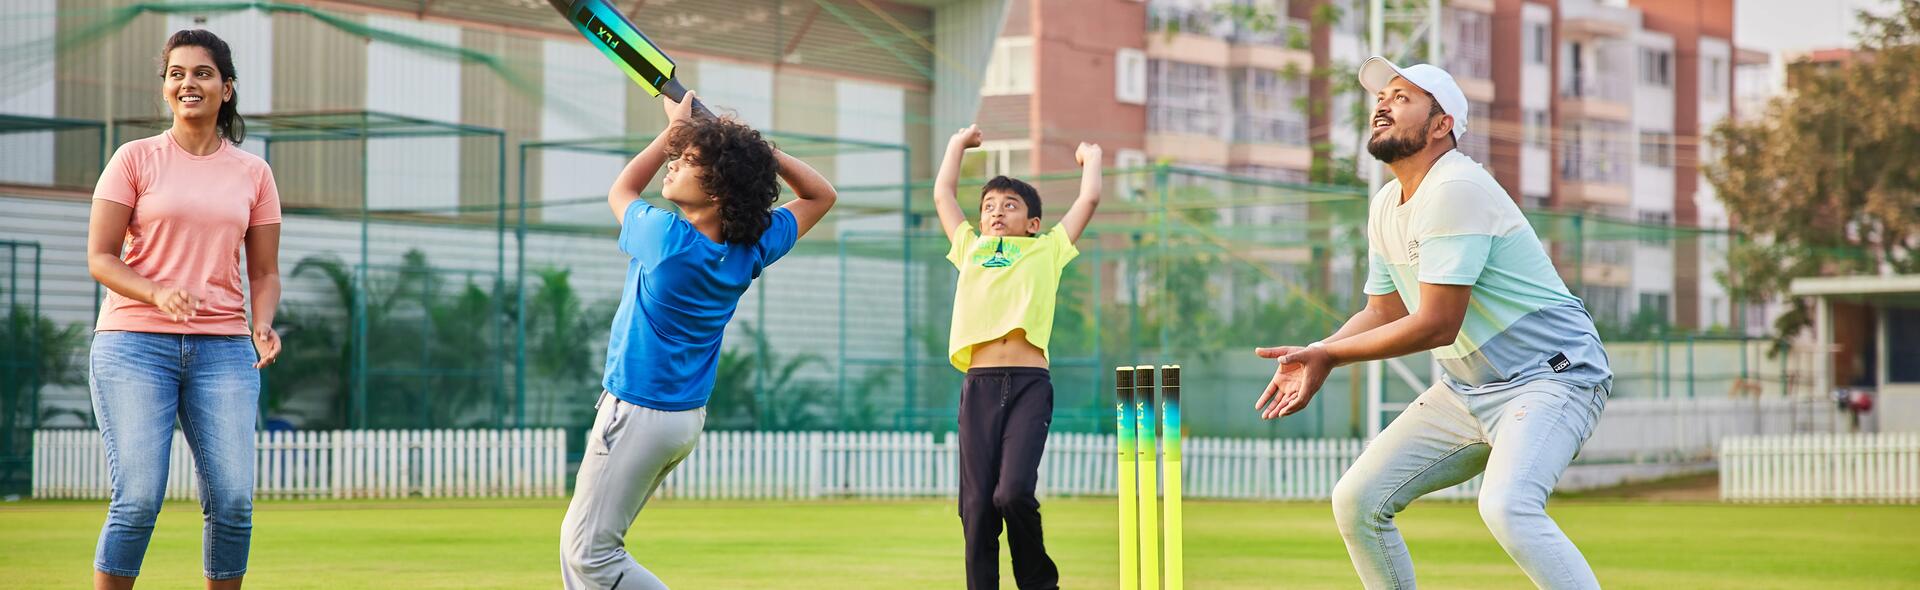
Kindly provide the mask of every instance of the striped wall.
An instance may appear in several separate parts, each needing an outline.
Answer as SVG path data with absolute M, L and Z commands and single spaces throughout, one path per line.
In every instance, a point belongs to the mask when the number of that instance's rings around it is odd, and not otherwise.
M 460 139 L 455 137 L 376 138 L 366 142 L 368 207 L 375 210 L 451 208 L 460 204 Z M 375 40 L 367 44 L 366 79 L 366 108 L 372 111 L 435 121 L 459 121 L 462 113 L 461 89 L 462 66 L 457 59 L 386 41 Z M 369 26 L 444 45 L 457 46 L 463 41 L 459 27 L 379 16 L 368 18 Z
M 311 112 L 325 110 L 362 110 L 367 108 L 367 40 L 306 17 L 274 16 L 273 20 L 276 44 L 273 69 L 278 72 L 296 72 L 300 75 L 275 75 L 274 111 L 285 113 Z M 358 209 L 365 193 L 365 144 L 356 141 L 325 141 L 275 144 L 271 158 L 284 205 Z
M 906 140 L 903 93 L 900 88 L 849 80 L 836 81 L 836 137 L 885 144 L 904 144 Z M 843 202 L 852 205 L 898 205 L 901 197 L 896 190 L 874 191 L 859 191 L 858 187 L 898 185 L 905 181 L 905 156 L 897 152 L 864 150 L 846 151 L 835 156 L 838 173 L 834 178 L 837 186 L 848 187 L 842 193 Z M 899 229 L 898 216 L 888 216 L 891 220 L 865 223 L 842 223 L 841 227 L 847 229 Z
M 164 18 L 148 15 L 132 20 L 111 37 L 46 53 L 54 56 L 57 117 L 100 121 L 116 118 L 165 116 L 166 110 L 160 99 L 158 59 L 166 35 Z M 66 133 L 56 137 L 55 183 L 72 186 L 92 186 L 96 179 L 104 149 L 95 137 Z M 63 30 L 87 28 L 100 13 L 130 4 L 124 0 L 59 0 L 57 26 Z
M 0 61 L 0 113 L 47 117 L 55 116 L 55 70 L 52 52 L 48 50 L 6 55 Z M 54 179 L 54 132 L 35 132 L 0 135 L 0 154 L 7 154 L 0 161 L 0 182 L 51 184 Z M 27 18 L 32 15 L 51 13 L 55 7 L 55 0 L 17 0 L 0 4 L 0 37 L 11 45 L 44 38 L 49 46 L 55 32 L 55 20 Z
M 773 69 L 760 65 L 711 60 L 701 62 L 697 78 L 690 79 L 696 84 L 696 91 L 703 97 L 702 101 L 721 114 L 730 114 L 755 127 L 768 128 L 774 124 L 773 100 Z
M 519 85 L 483 64 L 465 63 L 460 77 L 462 109 L 458 120 L 468 124 L 504 131 L 506 144 L 497 146 L 494 138 L 476 137 L 461 140 L 460 161 L 461 204 L 469 207 L 493 205 L 499 198 L 503 187 L 505 197 L 511 204 L 517 197 L 520 180 L 516 146 L 538 138 L 541 124 L 541 98 L 539 88 Z M 463 32 L 463 46 L 496 55 L 539 56 L 542 41 L 490 31 L 468 29 Z M 534 59 L 516 59 L 505 64 L 520 80 L 540 81 L 544 62 Z M 486 218 L 488 212 L 482 211 L 468 215 Z M 505 166 L 500 164 L 504 148 Z
M 625 128 L 626 100 L 631 83 L 619 69 L 606 66 L 604 57 L 595 49 L 581 42 L 547 40 L 542 43 L 544 100 L 541 116 L 540 140 L 555 141 L 612 136 Z M 542 150 L 530 156 L 539 158 L 540 175 L 539 190 L 528 199 L 537 202 L 575 200 L 606 194 L 609 186 L 624 166 L 625 157 L 550 150 Z M 538 219 L 545 223 L 602 224 L 611 220 L 611 213 L 603 201 L 541 208 Z

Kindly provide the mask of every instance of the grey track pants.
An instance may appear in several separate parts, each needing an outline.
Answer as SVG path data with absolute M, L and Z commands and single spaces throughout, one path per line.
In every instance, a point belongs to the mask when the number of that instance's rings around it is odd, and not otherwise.
M 604 392 L 597 406 L 597 416 L 588 434 L 573 496 L 561 528 L 562 583 L 569 590 L 596 589 L 665 590 L 667 586 L 635 560 L 624 548 L 625 535 L 657 487 L 693 450 L 704 427 L 706 408 L 672 412 L 637 406 Z

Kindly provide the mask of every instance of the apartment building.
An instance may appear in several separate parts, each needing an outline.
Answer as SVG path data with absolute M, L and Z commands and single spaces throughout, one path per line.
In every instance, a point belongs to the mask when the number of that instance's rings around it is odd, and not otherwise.
M 1368 99 L 1340 80 L 1368 55 L 1365 0 L 1014 0 L 992 58 L 979 117 L 992 137 L 982 171 L 1019 174 L 1071 169 L 1072 146 L 1083 140 L 1101 141 L 1120 167 L 1164 160 L 1186 167 L 1282 181 L 1309 181 L 1316 164 L 1366 168 L 1373 160 L 1363 152 Z M 1385 53 L 1402 63 L 1438 62 L 1455 76 L 1472 105 L 1474 124 L 1459 148 L 1486 166 L 1523 207 L 1574 211 L 1653 226 L 1725 227 L 1730 221 L 1701 174 L 1702 136 L 1734 112 L 1734 69 L 1765 57 L 1733 48 L 1733 0 L 1442 0 L 1438 60 L 1427 55 L 1427 1 L 1388 0 Z M 1644 239 L 1602 240 L 1584 244 L 1553 244 L 1566 276 L 1602 321 L 1624 324 L 1644 309 L 1683 329 L 1735 326 L 1735 309 L 1713 277 L 1724 248 L 1668 238 L 1656 229 Z M 1241 212 L 1222 223 L 1264 223 L 1294 214 L 1279 210 Z

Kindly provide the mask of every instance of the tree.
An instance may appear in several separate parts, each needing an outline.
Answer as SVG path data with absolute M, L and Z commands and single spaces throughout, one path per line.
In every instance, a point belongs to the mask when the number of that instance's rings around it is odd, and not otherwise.
M 40 390 L 48 385 L 71 386 L 85 383 L 83 366 L 78 362 L 85 357 L 75 353 L 86 339 L 85 324 L 76 323 L 61 327 L 48 317 L 34 313 L 32 308 L 18 304 L 10 306 L 6 317 L 0 319 L 0 378 L 0 428 L 0 492 L 15 493 L 28 488 L 31 479 L 30 460 L 33 433 L 47 417 L 57 414 L 41 405 Z
M 583 302 L 570 282 L 571 269 L 548 269 L 535 272 L 540 284 L 527 298 L 526 346 L 531 398 L 538 392 L 539 405 L 533 423 L 542 425 L 591 423 L 593 406 L 583 402 L 597 392 L 603 368 L 604 355 L 597 350 L 596 344 L 605 342 L 614 311 L 612 304 L 591 306 Z
M 708 427 L 718 430 L 763 430 L 782 431 L 803 430 L 823 427 L 833 412 L 829 398 L 833 392 L 827 385 L 799 376 L 808 366 L 829 367 L 824 356 L 809 351 L 784 355 L 773 347 L 764 329 L 743 321 L 741 330 L 749 343 L 721 350 L 708 409 Z
M 1789 93 L 1769 103 L 1762 115 L 1751 120 L 1722 122 L 1709 137 L 1720 158 L 1704 167 L 1708 178 L 1744 236 L 1730 249 L 1727 270 L 1717 276 L 1735 299 L 1756 302 L 1781 295 L 1793 278 L 1838 273 L 1920 273 L 1920 240 L 1920 90 L 1920 0 L 1900 0 L 1897 10 L 1884 18 L 1863 13 L 1857 60 L 1825 70 L 1802 64 L 1794 67 Z M 1777 336 L 1783 343 L 1810 323 L 1806 303 L 1789 299 L 1790 310 L 1776 321 Z
M 304 428 L 357 427 L 472 427 L 500 425 L 506 412 L 500 364 L 508 361 L 504 346 L 516 294 L 503 285 L 484 289 L 470 272 L 437 270 L 418 249 L 407 251 L 398 267 L 375 269 L 363 285 L 349 265 L 327 254 L 303 258 L 289 275 L 295 279 L 317 271 L 332 289 L 334 306 L 287 305 L 275 325 L 283 333 L 285 354 L 267 372 L 269 415 L 284 414 L 288 400 L 321 393 L 332 398 L 321 415 L 303 416 Z M 351 392 L 358 346 L 367 346 L 366 424 L 352 424 Z M 353 337 L 362 312 L 367 334 Z

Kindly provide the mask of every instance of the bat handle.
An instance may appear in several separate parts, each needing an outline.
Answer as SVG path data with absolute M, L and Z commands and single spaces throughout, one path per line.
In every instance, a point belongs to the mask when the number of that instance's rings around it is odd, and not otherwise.
M 685 99 L 687 90 L 677 79 L 669 79 L 661 89 L 661 93 L 677 103 Z M 691 107 L 693 116 L 712 119 L 716 116 L 696 97 Z

